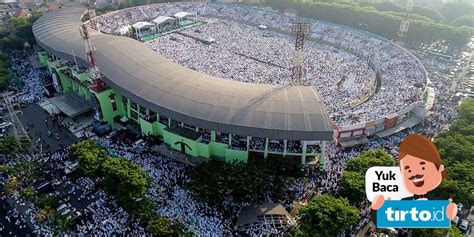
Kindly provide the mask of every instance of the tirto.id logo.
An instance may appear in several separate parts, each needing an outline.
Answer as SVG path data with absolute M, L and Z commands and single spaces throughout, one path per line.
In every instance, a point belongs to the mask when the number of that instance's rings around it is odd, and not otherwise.
M 449 203 L 447 200 L 435 201 L 395 201 L 387 200 L 381 209 L 377 211 L 377 227 L 389 227 L 412 228 L 443 228 L 450 227 L 450 221 L 446 216 L 446 209 Z

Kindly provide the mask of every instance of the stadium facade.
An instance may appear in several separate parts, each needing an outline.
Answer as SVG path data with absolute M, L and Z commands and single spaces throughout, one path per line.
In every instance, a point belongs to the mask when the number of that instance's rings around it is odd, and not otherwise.
M 319 160 L 321 165 L 325 162 L 323 155 L 327 141 L 333 140 L 333 130 L 324 105 L 319 95 L 311 86 L 287 86 L 261 85 L 224 80 L 206 75 L 186 68 L 170 61 L 139 42 L 130 38 L 103 34 L 91 29 L 90 34 L 97 50 L 95 54 L 98 66 L 108 87 L 99 92 L 90 89 L 92 82 L 88 75 L 84 43 L 79 31 L 79 27 L 85 10 L 81 8 L 65 8 L 47 13 L 33 25 L 33 32 L 38 44 L 43 50 L 38 53 L 39 61 L 47 67 L 53 78 L 56 90 L 63 93 L 74 92 L 86 98 L 96 110 L 95 117 L 110 124 L 125 118 L 137 125 L 143 135 L 159 136 L 172 148 L 194 156 L 208 158 L 219 157 L 228 161 L 236 160 L 247 161 L 249 157 L 283 156 L 297 158 L 304 164 L 312 160 Z M 289 144 L 300 146 L 297 152 L 291 152 L 288 148 Z M 281 150 L 270 149 L 276 145 L 281 145 Z M 260 146 L 253 145 L 260 141 Z

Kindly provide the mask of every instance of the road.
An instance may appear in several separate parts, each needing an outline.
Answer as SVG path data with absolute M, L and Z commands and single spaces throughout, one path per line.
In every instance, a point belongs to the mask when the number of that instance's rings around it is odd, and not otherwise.
M 67 146 L 77 141 L 77 139 L 68 129 L 63 127 L 59 127 L 57 121 L 56 123 L 51 120 L 49 114 L 42 108 L 36 104 L 31 104 L 26 107 L 22 109 L 23 114 L 18 115 L 19 120 L 23 125 L 32 139 L 33 146 L 39 138 L 44 142 L 43 151 L 54 151 L 63 146 Z M 58 139 L 55 138 L 54 133 L 59 135 Z M 52 135 L 48 137 L 48 131 L 52 133 Z

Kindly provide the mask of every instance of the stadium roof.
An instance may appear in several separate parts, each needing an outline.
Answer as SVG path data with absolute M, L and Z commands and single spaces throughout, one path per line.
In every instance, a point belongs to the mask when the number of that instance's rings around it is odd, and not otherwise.
M 119 93 L 156 112 L 170 117 L 182 122 L 202 128 L 239 135 L 294 140 L 331 140 L 333 131 L 323 103 L 318 94 L 311 86 L 288 86 L 260 85 L 220 79 L 183 67 L 167 59 L 143 44 L 131 38 L 104 34 L 90 29 L 91 37 L 97 50 L 96 56 L 97 63 L 108 85 Z M 33 32 L 39 45 L 56 56 L 74 62 L 73 50 L 80 65 L 87 66 L 83 39 L 79 32 L 80 19 L 85 10 L 81 8 L 63 8 L 49 12 L 36 21 L 33 27 Z

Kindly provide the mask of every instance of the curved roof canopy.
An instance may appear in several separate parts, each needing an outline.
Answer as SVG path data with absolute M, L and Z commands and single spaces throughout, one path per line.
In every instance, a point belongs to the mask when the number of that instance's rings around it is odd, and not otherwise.
M 333 131 L 323 103 L 314 88 L 306 86 L 286 86 L 262 85 L 238 82 L 217 78 L 186 68 L 167 59 L 138 41 L 125 37 L 104 34 L 91 29 L 90 34 L 96 48 L 96 61 L 109 86 L 133 101 L 158 113 L 197 127 L 239 135 L 294 140 L 331 140 Z M 87 66 L 84 43 L 79 31 L 80 20 L 85 8 L 64 8 L 47 13 L 34 23 L 33 32 L 38 44 L 46 50 L 60 58 L 73 61 L 73 50 L 80 65 Z
M 134 24 L 131 26 L 135 29 L 149 28 L 150 27 L 154 25 L 148 22 L 138 22 Z
M 185 12 L 179 12 L 173 15 L 175 16 L 175 17 L 179 19 L 182 18 L 184 18 L 190 15 L 192 15 L 191 13 Z
M 165 16 L 159 16 L 152 21 L 156 24 L 161 24 L 167 21 L 174 20 L 176 19 L 171 17 Z

